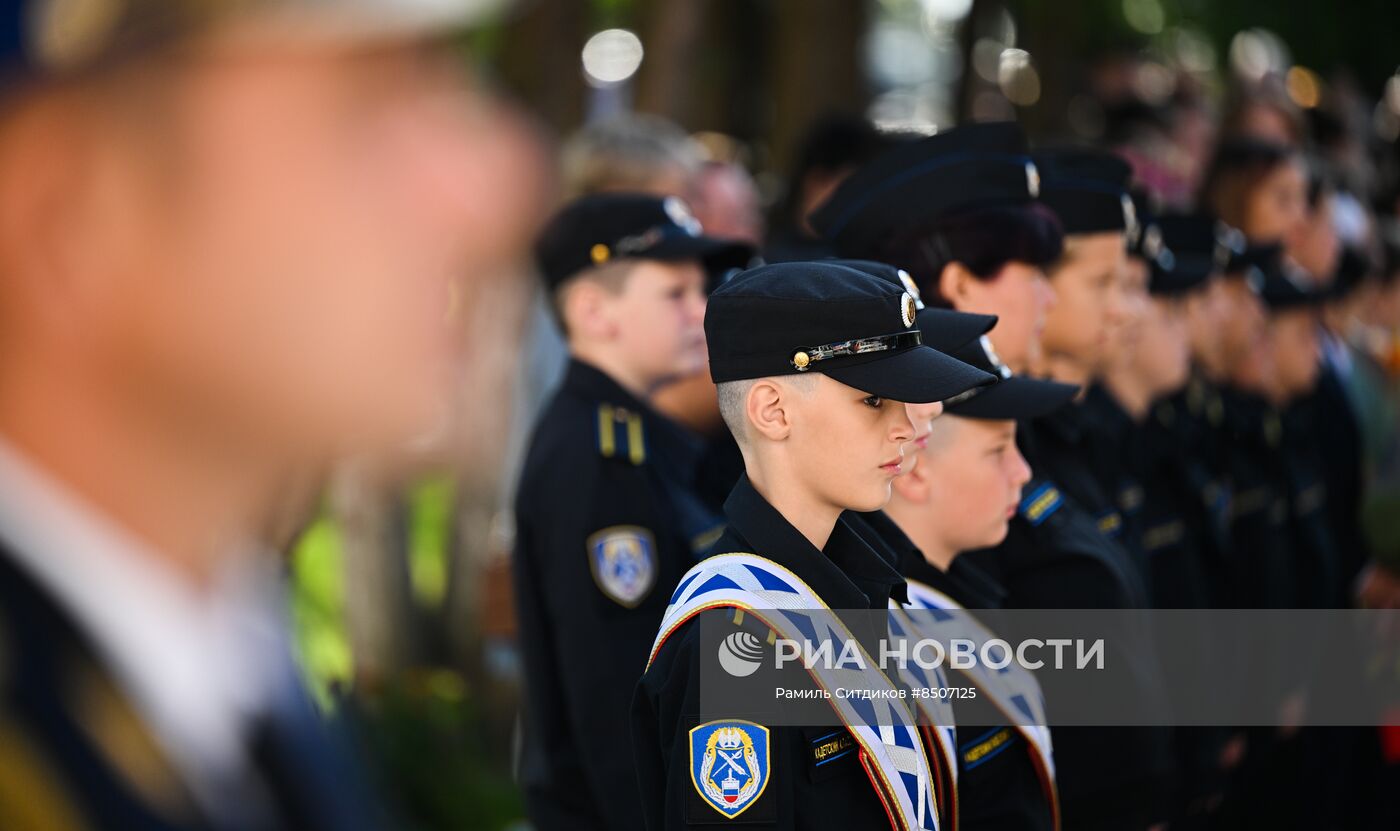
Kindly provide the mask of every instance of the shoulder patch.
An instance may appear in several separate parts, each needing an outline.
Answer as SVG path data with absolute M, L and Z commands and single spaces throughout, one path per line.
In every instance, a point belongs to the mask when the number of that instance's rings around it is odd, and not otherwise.
M 998 755 L 1016 741 L 1016 734 L 1008 727 L 991 729 L 960 746 L 961 763 L 965 770 L 969 770 L 977 767 Z
M 655 539 L 650 531 L 639 526 L 614 526 L 598 531 L 588 538 L 586 545 L 591 573 L 600 590 L 611 599 L 627 608 L 636 607 L 649 593 L 657 581 L 658 563 Z
M 1124 486 L 1119 490 L 1117 500 L 1121 511 L 1126 514 L 1134 514 L 1141 508 L 1145 500 L 1145 490 L 1140 484 L 1132 483 Z
M 1179 520 L 1173 520 L 1144 530 L 1142 540 L 1142 546 L 1145 551 L 1152 552 L 1180 543 L 1185 537 L 1185 527 L 1183 522 Z
M 599 454 L 605 458 L 617 458 L 624 459 L 635 465 L 641 465 L 646 459 L 645 439 L 641 415 L 627 409 L 602 403 L 598 408 L 596 422 Z
M 706 722 L 689 731 L 690 769 L 694 789 L 706 803 L 726 819 L 737 817 L 756 802 L 765 790 L 770 777 L 769 729 L 750 721 L 734 719 Z
M 1045 482 L 1035 488 L 1023 498 L 1020 504 L 1020 513 L 1034 526 L 1040 525 L 1060 508 L 1063 503 L 1063 497 L 1058 489 L 1053 483 Z

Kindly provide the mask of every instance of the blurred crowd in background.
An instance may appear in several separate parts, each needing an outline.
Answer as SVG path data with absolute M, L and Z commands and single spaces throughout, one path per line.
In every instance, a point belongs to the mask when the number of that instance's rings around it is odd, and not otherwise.
M 471 51 L 487 76 L 523 106 L 514 154 L 528 156 L 527 175 L 492 187 L 503 206 L 540 214 L 562 199 L 597 191 L 641 191 L 684 198 L 709 235 L 748 241 L 779 260 L 824 254 L 806 218 L 851 171 L 903 138 L 973 121 L 1019 120 L 1036 143 L 1088 143 L 1112 149 L 1132 163 L 1136 183 L 1156 210 L 1207 209 L 1255 239 L 1280 237 L 1292 259 L 1320 284 L 1348 281 L 1324 311 L 1329 350 L 1346 345 L 1349 389 L 1358 417 L 1364 544 L 1377 561 L 1356 586 L 1355 603 L 1400 604 L 1400 239 L 1400 84 L 1392 50 L 1400 23 L 1382 4 L 1349 4 L 1343 8 L 1134 0 L 1067 4 L 934 0 L 793 3 L 669 2 L 552 3 L 540 0 L 473 35 Z M 443 436 L 409 459 L 335 471 L 327 488 L 301 494 L 316 516 L 305 529 L 293 517 L 277 529 L 290 555 L 294 617 L 305 671 L 326 710 L 349 715 L 370 743 L 392 795 L 422 827 L 506 827 L 522 813 L 511 780 L 520 670 L 509 599 L 510 501 L 524 436 L 565 362 L 562 342 L 527 266 L 473 284 L 462 304 L 469 373 L 460 377 L 460 410 Z M 723 430 L 716 413 L 697 406 L 707 379 L 663 389 L 657 403 L 703 435 Z

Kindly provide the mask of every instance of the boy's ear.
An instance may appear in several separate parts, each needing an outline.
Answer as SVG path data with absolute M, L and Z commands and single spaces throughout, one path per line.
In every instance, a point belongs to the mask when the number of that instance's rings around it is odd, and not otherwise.
M 788 400 L 789 392 L 772 379 L 760 379 L 751 386 L 745 398 L 745 413 L 752 431 L 757 435 L 769 440 L 778 441 L 786 439 L 791 432 L 791 414 L 788 408 Z
M 563 317 L 570 333 L 592 341 L 610 339 L 615 333 L 616 325 L 608 313 L 607 302 L 609 294 L 603 286 L 592 280 L 583 277 L 562 289 L 565 293 L 563 301 Z
M 892 486 L 894 495 L 904 501 L 914 505 L 924 505 L 928 503 L 930 492 L 928 475 L 929 469 L 927 459 L 920 459 L 913 469 L 893 479 Z

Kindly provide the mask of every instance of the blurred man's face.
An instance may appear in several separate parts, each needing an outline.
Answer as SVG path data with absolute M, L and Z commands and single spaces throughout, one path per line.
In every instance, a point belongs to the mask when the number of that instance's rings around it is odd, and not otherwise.
M 765 227 L 760 196 L 756 184 L 748 172 L 738 165 L 717 163 L 705 167 L 696 178 L 691 199 L 695 214 L 707 235 L 725 239 L 739 240 L 757 246 L 762 244 L 765 233 Z
M 471 225 L 482 164 L 499 163 L 498 157 L 474 152 L 497 138 L 475 118 L 474 102 L 448 62 L 406 46 L 372 51 L 309 50 L 196 58 L 172 86 L 165 157 L 155 161 L 164 178 L 127 224 L 132 237 L 112 253 L 111 267 L 123 271 L 125 303 L 109 311 L 113 348 L 134 382 L 159 389 L 182 414 L 285 447 L 364 448 L 405 438 L 431 423 L 445 395 L 449 355 L 448 311 L 452 280 L 461 278 L 474 256 Z

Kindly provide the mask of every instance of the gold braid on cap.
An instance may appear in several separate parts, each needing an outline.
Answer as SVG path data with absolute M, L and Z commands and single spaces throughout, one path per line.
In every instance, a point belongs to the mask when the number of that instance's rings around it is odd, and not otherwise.
M 819 346 L 801 348 L 792 354 L 791 365 L 800 372 L 808 371 L 816 362 L 838 358 L 887 351 L 900 350 L 922 345 L 921 333 L 917 330 L 866 338 L 856 339 Z

